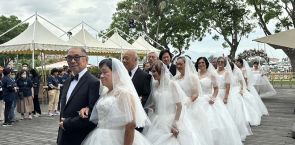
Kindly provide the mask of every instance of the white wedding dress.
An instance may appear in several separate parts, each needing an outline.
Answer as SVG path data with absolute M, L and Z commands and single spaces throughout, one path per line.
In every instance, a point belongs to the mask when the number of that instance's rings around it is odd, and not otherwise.
M 198 98 L 197 104 L 203 108 L 206 112 L 208 117 L 210 128 L 208 128 L 212 133 L 213 137 L 214 145 L 242 145 L 241 138 L 236 126 L 224 104 L 220 97 L 216 97 L 215 103 L 211 105 L 212 104 L 209 104 L 210 97 L 212 96 L 213 86 L 218 86 L 217 82 L 216 77 L 207 72 L 204 77 L 199 76 L 203 94 Z
M 276 90 L 274 89 L 272 85 L 269 81 L 267 77 L 268 76 L 263 75 L 263 71 L 260 69 L 254 70 L 256 69 L 252 69 L 254 81 L 254 86 L 259 94 L 261 98 L 262 97 L 265 97 L 272 96 L 276 94 Z
M 240 89 L 241 91 L 242 87 L 243 84 L 242 96 L 243 106 L 245 112 L 245 116 L 247 121 L 250 125 L 255 126 L 256 126 L 260 125 L 261 121 L 261 117 L 262 115 L 259 107 L 255 97 L 247 90 L 247 87 L 245 82 L 244 77 L 241 70 L 235 66 L 235 68 L 233 72 L 234 80 L 234 86 L 233 90 L 234 94 L 240 94 Z M 240 82 L 242 82 L 242 84 L 241 84 Z
M 248 61 L 247 63 L 244 59 L 243 62 L 244 67 L 241 68 L 242 73 L 243 75 L 247 80 L 247 87 L 249 91 L 254 97 L 255 101 L 257 104 L 259 108 L 258 112 L 259 110 L 261 114 L 262 115 L 268 115 L 268 111 L 265 105 L 261 99 L 261 98 L 256 90 L 254 86 L 254 77 L 253 72 L 252 72 L 250 67 L 249 66 Z
M 82 143 L 84 145 L 124 145 L 125 126 L 128 119 L 127 118 L 129 112 L 124 109 L 126 105 L 130 105 L 129 99 L 131 99 L 130 95 L 127 90 L 120 90 L 113 91 L 101 97 L 96 104 L 94 109 L 96 109 L 98 117 L 97 124 L 97 128 L 92 131 Z M 150 143 L 142 134 L 135 130 L 134 137 L 133 145 L 151 145 Z
M 252 132 L 248 122 L 246 119 L 246 114 L 249 115 L 244 111 L 246 111 L 244 101 L 243 103 L 243 99 L 240 93 L 240 89 L 238 80 L 233 76 L 228 76 L 229 73 L 225 71 L 223 74 L 218 74 L 219 87 L 218 96 L 223 100 L 225 95 L 226 89 L 226 83 L 230 81 L 230 89 L 228 98 L 226 106 L 232 118 L 235 123 L 240 134 L 242 140 L 244 141 L 248 135 L 252 135 Z M 231 82 L 229 79 L 231 79 L 228 77 L 233 77 Z
M 199 138 L 202 145 L 214 145 L 213 143 L 213 139 L 211 131 L 208 129 L 210 126 L 208 119 L 208 117 L 204 110 L 196 103 L 200 100 L 197 99 L 193 102 L 191 102 L 191 98 L 190 98 L 194 93 L 195 91 L 199 92 L 202 90 L 195 90 L 193 89 L 197 89 L 198 84 L 195 83 L 199 82 L 197 76 L 191 74 L 190 79 L 192 83 L 193 84 L 189 84 L 182 78 L 177 78 L 177 75 L 176 77 L 176 81 L 183 90 L 186 93 L 187 97 L 185 105 L 187 108 L 187 113 L 192 125 L 193 125 L 193 130 Z
M 154 84 L 152 88 L 153 92 L 152 91 L 152 96 L 150 96 L 153 101 L 148 100 L 149 104 L 154 104 L 150 107 L 155 111 L 148 114 L 150 118 L 151 122 L 150 126 L 144 128 L 143 133 L 150 142 L 154 145 L 201 145 L 196 135 L 192 130 L 192 126 L 191 122 L 187 117 L 187 115 L 185 111 L 185 107 L 182 107 L 180 118 L 177 124 L 177 128 L 179 129 L 179 133 L 177 137 L 173 136 L 171 132 L 172 125 L 174 121 L 176 112 L 176 103 L 182 103 L 182 97 L 184 93 L 181 89 L 176 82 L 167 80 L 167 83 L 164 85 L 165 89 L 160 89 Z

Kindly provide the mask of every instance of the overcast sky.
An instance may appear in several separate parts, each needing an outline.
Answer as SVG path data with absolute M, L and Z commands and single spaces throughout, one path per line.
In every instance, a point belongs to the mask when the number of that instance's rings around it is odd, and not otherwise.
M 111 23 L 112 14 L 116 11 L 116 5 L 119 0 L 71 0 L 73 1 L 65 0 L 0 0 L 0 15 L 6 15 L 4 16 L 15 15 L 22 20 L 24 20 L 35 13 L 37 11 L 39 14 L 66 31 L 72 28 L 78 24 L 82 21 L 84 21 L 99 31 L 107 28 Z M 192 54 L 192 57 L 203 56 L 208 56 L 212 54 L 217 55 L 227 54 L 228 50 L 222 48 L 222 38 L 220 41 L 216 41 L 212 40 L 212 36 L 208 36 L 201 42 L 193 42 L 190 48 L 190 54 Z M 264 36 L 263 31 L 257 28 L 254 32 L 250 34 L 248 38 L 244 38 L 241 42 L 237 53 L 244 51 L 245 49 L 260 48 L 264 48 L 264 45 L 252 41 L 253 39 L 258 38 Z M 267 45 L 265 45 L 268 55 L 271 57 L 283 58 L 285 55 L 282 50 L 275 50 Z M 52 31 L 58 36 L 62 35 L 63 33 L 57 29 L 44 22 L 43 24 Z M 88 28 L 89 32 L 95 35 L 95 31 Z M 80 29 L 76 29 L 77 32 Z M 28 22 L 32 22 L 32 20 Z

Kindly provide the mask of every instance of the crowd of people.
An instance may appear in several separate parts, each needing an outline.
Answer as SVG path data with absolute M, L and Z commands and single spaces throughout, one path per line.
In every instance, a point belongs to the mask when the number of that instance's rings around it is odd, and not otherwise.
M 68 81 L 65 85 L 62 101 L 60 125 L 58 140 L 58 145 L 73 144 L 82 144 L 89 145 L 94 144 L 123 145 L 147 145 L 151 144 L 156 145 L 170 144 L 177 145 L 239 145 L 245 140 L 247 136 L 252 135 L 251 126 L 255 126 L 260 125 L 262 115 L 268 115 L 267 109 L 262 101 L 256 89 L 255 79 L 252 71 L 247 62 L 241 59 L 232 60 L 222 57 L 216 58 L 216 64 L 215 68 L 205 57 L 198 58 L 195 64 L 190 59 L 183 56 L 176 58 L 176 65 L 171 62 L 172 54 L 167 50 L 163 50 L 158 56 L 156 52 L 152 52 L 147 55 L 147 62 L 143 64 L 143 69 L 139 68 L 138 63 L 138 57 L 135 51 L 129 50 L 124 53 L 121 61 L 114 58 L 105 59 L 100 62 L 99 67 L 101 71 L 100 80 L 87 79 L 91 76 L 79 77 L 88 70 L 84 64 L 88 61 L 86 51 L 80 48 L 72 48 L 68 53 L 67 60 L 71 69 L 75 69 L 75 75 L 79 76 L 78 81 Z M 97 84 L 95 90 L 87 89 L 90 84 L 86 82 L 93 84 Z M 81 111 L 76 113 L 77 108 Z M 263 77 L 263 73 L 259 76 Z
M 39 99 L 40 81 L 41 77 L 35 69 L 30 69 L 28 64 L 24 63 L 19 71 L 17 71 L 12 68 L 7 67 L 7 68 L 0 67 L 0 122 L 3 122 L 2 126 L 12 126 L 13 123 L 17 121 L 26 119 L 30 120 L 34 117 L 38 117 L 42 114 Z M 68 67 L 64 67 L 63 69 L 57 69 L 55 68 L 51 70 L 51 75 L 49 75 L 47 79 L 48 85 L 48 96 L 49 100 L 48 111 L 48 115 L 51 116 L 59 115 L 59 102 L 60 90 L 64 81 L 68 78 L 70 71 L 68 71 Z M 20 118 L 16 118 L 15 112 L 20 113 Z
M 47 81 L 49 98 L 48 111 L 48 116 L 60 115 L 57 145 L 95 145 L 161 145 L 165 144 L 172 145 L 242 145 L 248 135 L 252 135 L 251 127 L 260 125 L 262 115 L 268 115 L 268 111 L 260 96 L 275 95 L 275 91 L 256 62 L 252 70 L 246 61 L 241 59 L 233 60 L 223 57 L 219 57 L 209 62 L 206 57 L 199 57 L 195 63 L 189 58 L 184 56 L 177 57 L 174 65 L 172 61 L 172 55 L 169 50 L 162 50 L 159 55 L 155 52 L 149 52 L 142 69 L 138 66 L 139 58 L 136 51 L 130 50 L 123 53 L 122 61 L 114 58 L 106 58 L 99 63 L 100 73 L 99 79 L 90 73 L 87 69 L 88 59 L 87 52 L 82 48 L 74 47 L 68 50 L 66 58 L 70 72 L 65 69 L 60 72 L 56 69 L 52 69 Z M 13 104 L 17 105 L 17 110 L 23 116 L 41 113 L 40 107 L 35 108 L 35 98 L 38 93 L 33 89 L 39 85 L 33 76 L 39 76 L 31 71 L 23 70 L 19 72 L 20 78 L 14 79 L 11 70 L 5 68 L 3 72 L 2 85 L 2 94 L 5 104 L 5 124 L 12 122 Z

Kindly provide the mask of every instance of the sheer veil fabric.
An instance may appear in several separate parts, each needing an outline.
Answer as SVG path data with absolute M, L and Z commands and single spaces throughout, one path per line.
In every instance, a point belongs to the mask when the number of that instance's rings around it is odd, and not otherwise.
M 177 73 L 174 78 L 176 79 L 174 80 L 179 80 L 181 79 L 183 83 L 187 85 L 187 87 L 192 87 L 195 89 L 190 89 L 186 90 L 181 86 L 185 92 L 188 96 L 188 97 L 195 96 L 200 96 L 202 93 L 202 91 L 198 75 L 198 73 L 195 68 L 194 65 L 190 59 L 186 57 L 184 57 L 185 59 L 185 69 L 183 78 L 181 78 L 181 75 L 179 71 L 177 69 Z
M 237 80 L 236 82 L 234 76 L 233 71 L 228 60 L 226 60 L 226 65 L 225 67 L 226 73 L 224 77 L 226 83 L 230 84 L 230 89 L 228 99 L 226 106 L 229 112 L 232 117 L 234 122 L 235 122 L 239 132 L 242 140 L 244 141 L 246 138 L 248 136 L 253 134 L 250 127 L 249 123 L 246 118 L 247 114 L 248 115 L 245 109 L 245 104 L 241 95 L 241 88 L 239 85 L 240 82 Z
M 202 93 L 201 85 L 199 79 L 198 74 L 192 62 L 189 58 L 185 57 L 185 65 L 183 78 L 181 75 L 179 71 L 177 71 L 177 73 L 175 77 L 174 78 L 179 85 L 187 95 L 187 98 L 185 102 L 185 106 L 187 111 L 187 114 L 189 119 L 192 123 L 193 132 L 197 135 L 202 145 L 213 145 L 213 139 L 211 131 L 208 129 L 210 126 L 208 119 L 208 117 L 203 109 L 197 104 L 198 100 L 198 97 L 193 103 L 191 97 L 195 96 L 199 97 Z
M 94 108 L 91 115 L 90 120 L 91 121 L 97 124 L 97 128 L 92 131 L 81 144 L 86 145 L 120 145 L 124 144 L 125 132 L 126 125 L 134 121 L 136 127 L 143 127 L 150 124 L 150 121 L 145 112 L 140 102 L 140 100 L 137 94 L 126 69 L 120 61 L 116 59 L 111 59 L 112 63 L 112 79 L 113 89 L 109 91 L 106 87 L 102 87 L 101 95 Z M 135 130 L 134 133 L 133 145 L 152 145 L 142 134 Z
M 198 98 L 197 103 L 200 106 L 205 110 L 209 121 L 210 127 L 207 129 L 211 131 L 213 137 L 214 145 L 242 145 L 241 138 L 238 130 L 232 118 L 222 100 L 219 96 L 216 96 L 216 98 L 214 102 L 214 104 L 209 104 L 209 100 L 210 100 L 213 94 L 213 88 L 216 87 L 218 88 L 220 85 L 218 81 L 218 76 L 217 72 L 210 62 L 206 73 L 204 74 L 199 73 L 199 75 L 202 91 L 202 95 Z
M 143 127 L 150 124 L 150 121 L 145 112 L 140 102 L 140 100 L 135 89 L 126 69 L 124 66 L 118 59 L 112 58 L 112 76 L 113 90 L 110 92 L 117 95 L 116 96 L 120 97 L 120 100 L 123 101 L 121 106 L 123 110 L 126 114 L 123 120 L 121 120 L 123 124 L 126 123 L 134 121 L 136 125 L 136 127 Z M 97 110 L 95 109 L 94 108 L 90 118 L 91 122 L 92 121 L 97 124 L 97 121 L 100 116 L 97 115 Z M 101 98 L 102 98 L 108 95 L 108 90 L 105 86 L 101 92 Z
M 186 110 L 183 104 L 184 101 L 187 97 L 181 88 L 173 79 L 171 74 L 166 66 L 162 64 L 161 66 L 160 81 L 153 80 L 151 90 L 151 94 L 144 108 L 149 108 L 150 112 L 148 113 L 152 123 L 150 126 L 144 128 L 143 133 L 149 140 L 152 144 L 157 145 L 171 144 L 172 145 L 188 145 L 186 144 L 195 145 L 201 145 L 198 138 L 192 130 L 191 125 L 192 127 L 191 121 L 187 117 Z M 176 106 L 179 102 L 182 104 L 180 117 L 178 121 L 175 122 L 175 114 L 177 113 Z M 179 133 L 176 138 L 171 132 L 172 126 L 177 126 Z
M 236 80 L 236 85 L 239 86 L 239 89 L 242 90 L 241 94 L 243 98 L 243 105 L 246 117 L 247 122 L 251 123 L 249 124 L 255 126 L 256 126 L 260 125 L 261 119 L 261 114 L 260 109 L 257 102 L 256 101 L 255 96 L 252 95 L 248 90 L 247 85 L 245 81 L 243 73 L 240 68 L 237 67 L 235 63 L 233 73 Z
M 260 64 L 258 66 L 258 70 L 255 70 L 253 67 L 254 78 L 255 83 L 254 85 L 257 91 L 261 97 L 266 97 L 273 96 L 277 94 L 276 90 L 274 89 L 272 85 L 269 81 L 269 80 L 266 75 L 268 73 L 265 71 L 264 70 Z
M 248 84 L 247 84 L 248 86 L 247 87 L 250 93 L 254 96 L 255 96 L 256 102 L 258 105 L 260 109 L 258 110 L 260 111 L 262 115 L 268 115 L 268 111 L 266 107 L 262 101 L 261 98 L 258 93 L 254 86 L 255 83 L 253 73 L 247 61 L 243 60 L 243 64 L 245 69 L 245 73 L 244 76 L 245 74 L 244 78 L 246 76 Z

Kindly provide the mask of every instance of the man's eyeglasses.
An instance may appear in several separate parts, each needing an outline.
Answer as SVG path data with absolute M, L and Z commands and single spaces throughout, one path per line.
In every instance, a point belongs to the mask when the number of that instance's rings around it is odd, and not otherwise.
M 77 55 L 75 56 L 66 56 L 65 58 L 67 62 L 71 62 L 73 59 L 77 62 L 81 60 L 80 59 L 81 57 L 85 57 L 87 56 L 82 56 Z

